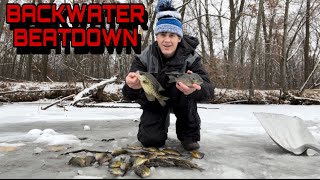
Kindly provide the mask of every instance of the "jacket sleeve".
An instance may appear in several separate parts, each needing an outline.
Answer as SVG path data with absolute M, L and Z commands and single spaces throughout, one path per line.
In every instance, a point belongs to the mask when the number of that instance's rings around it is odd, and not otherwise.
M 125 83 L 122 89 L 122 91 L 124 99 L 128 100 L 133 101 L 139 98 L 141 93 L 142 93 L 142 88 L 140 89 L 133 89 L 131 88 Z M 147 68 L 143 65 L 141 61 L 138 57 L 139 56 L 135 56 L 131 65 L 130 71 L 128 72 L 135 72 L 139 70 L 139 71 L 143 71 L 146 72 L 147 70 Z
M 199 86 L 201 86 L 201 90 L 197 90 L 190 94 L 188 97 L 193 98 L 197 101 L 203 101 L 211 99 L 214 97 L 214 85 L 210 80 L 208 75 L 201 62 L 201 57 L 200 57 L 195 60 L 195 62 L 186 70 L 190 70 L 194 73 L 200 74 L 198 75 L 203 79 L 203 83 Z

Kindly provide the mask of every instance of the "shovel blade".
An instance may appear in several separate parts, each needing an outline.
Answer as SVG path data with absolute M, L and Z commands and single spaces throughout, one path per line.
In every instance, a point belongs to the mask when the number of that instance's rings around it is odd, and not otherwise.
M 281 114 L 267 113 L 254 113 L 255 116 L 259 121 L 267 133 L 276 144 L 282 148 L 296 155 L 299 155 L 305 152 L 309 155 L 313 155 L 320 151 L 319 144 L 312 134 L 311 134 L 303 120 L 295 116 L 289 116 Z

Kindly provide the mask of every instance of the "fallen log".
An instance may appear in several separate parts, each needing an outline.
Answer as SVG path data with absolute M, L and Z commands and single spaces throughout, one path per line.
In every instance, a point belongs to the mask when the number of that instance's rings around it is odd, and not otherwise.
M 40 90 L 20 90 L 10 91 L 0 92 L 0 95 L 14 94 L 19 93 L 36 93 L 43 92 L 58 91 L 67 91 L 78 90 L 75 88 L 70 88 L 68 89 L 56 89 Z
M 55 99 L 59 97 L 64 97 L 68 96 L 72 94 L 77 94 L 80 90 L 77 88 L 68 88 L 66 89 L 56 89 L 36 90 L 17 90 L 0 92 L 0 96 L 4 97 L 2 98 L 0 98 L 0 101 L 4 101 L 4 99 L 6 99 L 5 102 L 9 101 L 12 102 L 26 102 L 37 101 L 37 100 L 46 98 L 49 99 Z
M 76 105 L 79 101 L 80 100 L 87 96 L 91 96 L 95 93 L 99 91 L 98 90 L 102 89 L 108 84 L 116 81 L 117 77 L 115 77 L 115 76 L 111 78 L 96 84 L 90 87 L 85 89 L 79 93 L 74 97 L 74 100 L 68 105 L 72 106 Z
M 319 105 L 320 103 L 320 99 L 315 99 L 311 98 L 303 97 L 296 96 L 289 92 L 287 96 L 288 101 L 290 101 L 290 104 L 308 105 L 310 104 L 311 106 L 311 104 L 315 105 Z
M 89 95 L 89 96 L 78 99 L 70 103 L 69 105 L 75 106 L 79 106 L 78 105 L 79 102 L 90 101 L 91 95 Z

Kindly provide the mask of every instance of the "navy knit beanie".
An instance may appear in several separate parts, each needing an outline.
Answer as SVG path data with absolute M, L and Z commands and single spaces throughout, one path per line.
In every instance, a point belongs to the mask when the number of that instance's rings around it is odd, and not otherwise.
M 181 19 L 181 15 L 172 5 L 172 0 L 159 0 L 157 6 L 157 15 L 156 17 L 158 21 L 156 24 L 155 33 L 156 35 L 161 32 L 167 32 L 174 33 L 178 35 L 182 38 L 183 37 L 182 24 L 180 20 Z

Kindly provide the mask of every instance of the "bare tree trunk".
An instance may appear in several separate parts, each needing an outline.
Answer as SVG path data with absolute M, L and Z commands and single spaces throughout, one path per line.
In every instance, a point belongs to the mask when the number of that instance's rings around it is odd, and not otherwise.
M 102 55 L 98 55 L 100 56 L 97 56 L 97 62 L 96 66 L 97 70 L 95 71 L 97 71 L 96 78 L 100 79 L 101 77 L 101 68 L 102 70 L 101 66 L 102 68 L 101 62 L 102 64 Z
M 253 50 L 251 58 L 251 65 L 250 78 L 249 83 L 250 81 L 249 88 L 249 103 L 254 95 L 254 77 L 255 71 L 256 57 L 259 40 L 260 29 L 261 23 L 261 19 L 263 8 L 264 0 L 259 0 L 259 9 L 258 13 L 256 29 L 255 34 L 255 38 L 254 43 Z
M 8 0 L 1 0 L 0 5 L 0 37 L 1 37 L 3 30 L 5 18 L 6 12 L 6 5 L 8 2 Z
M 310 73 L 309 74 L 310 69 L 310 65 L 309 50 L 310 28 L 310 0 L 307 0 L 306 18 L 306 34 L 304 48 L 304 78 L 305 82 L 307 80 Z
M 265 17 L 264 8 L 263 6 L 262 21 L 263 25 L 263 29 L 265 45 L 265 53 L 264 58 L 265 56 L 264 69 L 264 89 L 269 89 L 271 85 L 271 70 L 272 72 L 271 63 L 272 59 L 271 58 L 271 46 L 273 33 L 272 32 L 274 20 L 276 13 L 272 12 L 272 15 L 270 21 L 269 30 L 269 34 L 267 31 L 266 19 Z
M 288 94 L 287 83 L 287 78 L 286 65 L 287 55 L 286 51 L 287 47 L 287 37 L 288 31 L 287 33 L 288 23 L 288 12 L 289 8 L 290 0 L 286 0 L 285 10 L 284 21 L 283 36 L 282 43 L 282 57 L 280 63 L 280 86 L 284 95 Z
M 258 64 L 257 68 L 258 66 L 258 72 L 257 72 L 254 74 L 258 77 L 256 78 L 255 79 L 256 84 L 257 83 L 255 87 L 254 85 L 254 89 L 262 89 L 263 87 L 264 81 L 263 83 L 264 79 L 263 77 L 264 69 L 263 65 L 264 61 L 264 57 L 262 53 L 262 51 L 265 52 L 262 50 L 262 46 L 263 38 L 261 37 L 259 37 L 258 49 L 256 53 L 258 55 L 256 55 L 258 60 L 259 60 Z
M 148 6 L 147 6 L 149 13 L 148 11 L 149 18 L 151 17 L 150 22 L 149 28 L 143 42 L 142 49 L 142 50 L 146 48 L 147 47 L 150 34 L 153 32 L 153 27 L 155 22 L 156 16 L 156 11 L 154 11 L 152 17 L 151 16 L 150 17 L 151 12 L 151 8 L 153 1 L 154 0 L 151 0 L 148 4 Z
M 247 41 L 248 33 L 247 31 L 247 35 L 243 35 L 245 34 L 244 30 L 245 32 L 244 24 L 248 22 L 242 21 L 241 33 L 240 40 L 240 50 L 239 54 L 240 52 L 239 58 L 240 56 L 239 60 L 240 58 L 240 64 L 241 68 L 243 68 L 246 51 Z
M 183 5 L 181 11 L 180 10 L 181 16 L 181 22 L 183 22 L 185 13 L 186 5 Z M 183 4 L 185 4 L 187 0 L 183 0 Z
M 90 58 L 90 71 L 89 76 L 95 77 L 94 74 L 95 68 L 94 70 L 95 64 L 95 60 L 92 54 L 90 56 L 91 60 Z
M 264 55 L 265 59 L 264 66 L 264 89 L 268 89 L 268 73 L 269 73 L 267 68 L 268 68 L 270 60 L 270 39 L 268 37 L 266 21 L 264 9 L 264 5 L 263 7 L 262 16 L 262 22 L 264 37 L 265 47 L 265 51 Z
M 194 8 L 195 10 L 194 16 L 197 17 L 198 17 L 197 20 L 199 31 L 200 40 L 201 48 L 201 53 L 203 61 L 206 62 L 207 60 L 206 56 L 206 52 L 204 42 L 203 35 L 203 31 L 201 31 L 202 27 L 202 20 L 201 22 L 202 17 L 200 17 L 200 14 L 202 10 L 201 10 L 202 8 L 200 7 L 202 7 L 200 2 L 199 1 L 194 1 L 194 7 L 198 7 L 198 11 L 197 8 Z M 198 2 L 198 5 L 197 3 Z
M 28 54 L 27 57 L 28 55 L 28 59 L 26 67 L 26 80 L 31 81 L 32 79 L 32 64 L 33 54 Z
M 33 54 L 28 54 L 28 60 L 26 66 L 26 77 L 25 79 L 29 81 L 33 80 L 32 79 L 32 68 L 33 58 Z M 33 5 L 35 2 L 35 0 L 32 0 Z
M 70 73 L 68 72 L 70 72 L 68 68 L 64 68 L 63 74 L 65 75 L 63 76 L 59 76 L 61 77 L 61 81 L 64 81 L 69 82 L 70 78 Z M 63 62 L 69 66 L 69 61 L 67 60 L 69 55 L 69 59 L 71 56 L 72 55 L 64 54 L 63 58 Z
M 8 51 L 7 48 L 8 50 L 8 45 L 6 45 L 8 44 L 4 45 L 4 50 L 6 53 L 4 53 L 3 58 L 3 65 L 4 63 L 2 70 L 2 76 L 9 77 L 8 74 L 8 64 L 9 66 L 8 61 L 8 55 L 10 55 L 6 52 Z
M 26 59 L 26 56 L 28 55 L 21 55 L 19 61 L 19 63 L 17 73 L 17 79 L 23 78 L 23 73 L 22 72 L 23 68 L 23 64 Z M 31 68 L 30 66 L 30 70 L 31 72 Z
M 43 54 L 42 57 L 42 81 L 47 81 L 48 73 L 48 67 L 49 55 L 47 54 Z
M 233 86 L 230 66 L 232 67 L 234 61 L 234 57 L 236 40 L 236 28 L 237 26 L 235 16 L 236 11 L 233 2 L 233 0 L 229 0 L 230 4 L 230 13 L 231 13 L 230 17 L 229 34 L 229 39 L 228 46 L 229 44 L 228 57 L 228 61 L 226 62 L 227 84 L 227 88 L 231 88 Z
M 11 73 L 11 77 L 14 78 L 16 77 L 15 74 L 16 63 L 17 55 L 13 49 L 11 52 L 11 56 L 13 57 L 12 60 L 13 65 L 12 63 Z
M 222 0 L 220 4 L 220 8 L 218 12 L 219 17 L 218 18 L 220 29 L 221 39 L 223 54 L 225 62 L 227 62 L 228 57 L 227 56 L 227 50 L 225 46 L 224 39 L 223 28 L 222 19 L 221 15 L 222 17 L 222 10 L 223 0 Z
M 233 80 L 232 73 L 230 67 L 230 66 L 232 67 L 234 62 L 235 52 L 236 38 L 237 24 L 241 16 L 241 14 L 243 10 L 245 0 L 241 0 L 240 8 L 238 12 L 238 16 L 236 18 L 236 9 L 233 0 L 229 0 L 230 12 L 230 17 L 229 36 L 229 45 L 228 58 L 228 62 L 226 63 L 227 67 L 227 82 L 229 88 L 231 88 L 233 85 L 232 78 Z
M 42 69 L 41 67 L 42 71 L 42 75 L 41 77 L 42 81 L 47 81 L 48 73 L 48 68 L 49 54 L 43 54 L 42 57 L 42 61 L 41 65 L 42 63 Z M 43 3 L 42 0 L 38 0 L 38 3 Z M 50 3 L 53 3 L 53 0 L 50 0 Z
M 108 64 L 107 57 L 106 57 L 103 55 L 102 59 L 103 57 L 102 61 L 103 59 L 102 63 L 103 61 L 103 78 L 107 78 L 107 74 L 108 68 L 107 70 Z
M 213 41 L 213 36 L 210 20 L 209 13 L 209 9 L 208 0 L 205 0 L 205 9 L 206 17 L 205 15 L 206 19 L 206 28 L 208 32 L 208 36 L 207 40 L 208 38 L 209 50 L 209 59 L 212 59 L 214 56 Z
M 111 63 L 109 54 L 107 54 L 106 58 L 105 56 L 106 68 L 106 73 L 104 77 L 106 78 L 110 78 L 111 76 L 110 63 Z

